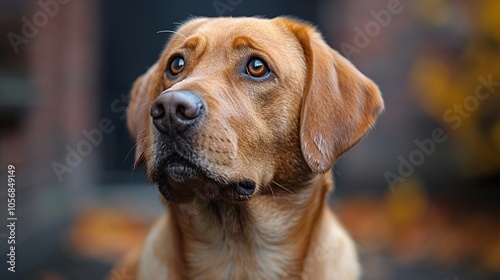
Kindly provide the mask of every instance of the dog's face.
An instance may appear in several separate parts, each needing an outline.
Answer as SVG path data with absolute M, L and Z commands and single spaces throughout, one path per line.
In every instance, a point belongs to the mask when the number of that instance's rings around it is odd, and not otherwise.
M 301 185 L 318 173 L 328 172 L 337 157 L 361 139 L 384 106 L 378 88 L 346 60 L 326 45 L 314 28 L 291 19 L 279 18 L 271 20 L 251 18 L 202 18 L 192 20 L 182 26 L 172 38 L 157 63 L 135 82 L 128 112 L 128 127 L 136 141 L 136 163 L 144 162 L 149 178 L 156 183 L 165 199 L 176 202 L 189 201 L 196 194 L 204 194 L 207 198 L 237 201 L 269 193 L 269 185 L 274 184 L 288 188 Z

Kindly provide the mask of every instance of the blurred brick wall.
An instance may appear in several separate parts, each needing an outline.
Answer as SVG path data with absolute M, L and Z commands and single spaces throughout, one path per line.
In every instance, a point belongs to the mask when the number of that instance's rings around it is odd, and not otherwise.
M 21 61 L 23 66 L 15 71 L 4 61 L 0 66 L 3 70 L 4 76 L 17 76 L 26 83 L 27 92 L 21 92 L 25 96 L 25 108 L 14 108 L 23 111 L 24 117 L 19 125 L 12 130 L 2 132 L 0 136 L 0 169 L 2 170 L 9 164 L 15 164 L 17 168 L 17 198 L 23 206 L 18 213 L 27 229 L 38 228 L 37 215 L 44 215 L 44 211 L 62 213 L 53 217 L 56 221 L 73 202 L 59 198 L 67 197 L 72 188 L 67 188 L 71 181 L 58 182 L 51 165 L 55 160 L 63 162 L 66 154 L 65 147 L 70 144 L 73 148 L 82 137 L 82 130 L 91 128 L 95 126 L 98 104 L 99 33 L 99 4 L 98 0 L 70 1 L 66 4 L 61 4 L 53 16 L 49 16 L 48 23 L 38 28 L 38 33 L 26 44 L 20 45 L 18 54 L 12 48 L 4 55 L 14 61 Z M 8 22 L 2 22 L 8 27 L 1 30 L 22 35 L 22 18 L 26 17 L 32 22 L 34 14 L 43 10 L 37 1 L 26 1 L 21 5 L 2 5 L 3 13 L 9 15 Z M 84 184 L 91 179 L 79 177 L 80 184 Z M 23 230 L 23 234 L 29 235 L 30 230 Z M 21 94 L 14 91 L 7 94 Z

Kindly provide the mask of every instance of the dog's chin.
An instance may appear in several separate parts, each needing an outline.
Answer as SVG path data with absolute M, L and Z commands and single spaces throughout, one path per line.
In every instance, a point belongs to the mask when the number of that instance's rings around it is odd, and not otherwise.
M 256 185 L 255 181 L 247 179 L 243 180 L 235 180 L 232 182 L 221 182 L 208 176 L 201 168 L 193 166 L 189 164 L 175 163 L 168 163 L 160 170 L 156 169 L 152 178 L 157 185 L 160 192 L 166 201 L 177 203 L 185 203 L 193 201 L 194 199 L 209 200 L 222 200 L 235 203 L 249 200 L 254 194 L 256 189 Z
M 195 180 L 201 177 L 199 173 L 196 169 L 195 167 L 179 163 L 171 163 L 167 165 L 166 164 L 165 171 L 166 175 L 172 180 L 170 181 L 181 183 L 191 180 Z

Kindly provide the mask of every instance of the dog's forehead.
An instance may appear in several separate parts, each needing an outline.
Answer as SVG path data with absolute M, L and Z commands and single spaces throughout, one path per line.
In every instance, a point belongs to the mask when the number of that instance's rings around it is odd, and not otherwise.
M 162 55 L 161 65 L 160 69 L 165 69 L 166 65 L 171 57 L 181 54 L 189 58 L 191 70 L 188 75 L 195 76 L 200 73 L 214 74 L 213 69 L 227 69 L 228 71 L 245 63 L 245 59 L 254 56 L 259 57 L 265 61 L 282 80 L 284 84 L 297 88 L 303 88 L 299 85 L 304 81 L 306 73 L 306 60 L 303 48 L 299 40 L 293 32 L 279 19 L 241 18 L 196 18 L 187 22 L 177 30 L 169 42 Z M 217 73 L 230 73 L 223 71 L 218 71 Z
M 286 31 L 284 30 L 272 20 L 255 18 L 207 18 L 203 19 L 198 19 L 187 23 L 177 31 L 188 39 L 186 41 L 192 38 L 200 36 L 209 42 L 208 43 L 212 42 L 220 46 L 224 43 L 234 44 L 234 41 L 237 41 L 242 38 L 247 38 L 257 43 L 275 45 L 277 46 L 285 40 L 291 39 L 286 35 Z

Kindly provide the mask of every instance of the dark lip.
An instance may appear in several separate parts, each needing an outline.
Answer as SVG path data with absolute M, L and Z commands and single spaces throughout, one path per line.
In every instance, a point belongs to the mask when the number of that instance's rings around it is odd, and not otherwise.
M 173 189 L 183 193 L 181 195 L 177 195 L 177 197 L 189 197 L 189 193 L 194 191 L 184 188 L 192 182 L 211 184 L 217 186 L 219 193 L 218 197 L 232 202 L 243 201 L 251 197 L 255 191 L 255 182 L 251 180 L 244 180 L 232 182 L 223 182 L 212 177 L 210 172 L 203 168 L 196 160 L 193 156 L 187 156 L 177 151 L 172 151 L 169 155 L 164 157 L 159 165 L 153 175 L 153 179 L 162 193 L 167 199 L 172 196 L 170 191 Z M 217 197 L 212 197 L 208 199 L 217 199 Z M 199 190 L 203 193 L 203 188 Z
M 209 200 L 223 200 L 235 203 L 245 201 L 254 195 L 255 191 L 255 182 L 251 180 L 246 180 L 231 182 L 221 182 L 210 177 L 200 168 L 188 163 L 173 162 L 163 168 L 156 180 L 154 180 L 163 196 L 168 200 L 173 200 L 178 202 L 189 201 L 191 197 L 199 195 Z M 210 185 L 216 188 L 215 193 L 206 188 Z M 190 175 L 182 177 L 183 174 Z M 161 176 L 160 174 L 164 174 L 167 176 Z
M 246 179 L 248 180 L 244 180 L 227 184 L 224 185 L 224 188 L 226 188 L 228 197 L 232 200 L 238 200 L 242 201 L 246 200 L 251 197 L 254 193 L 256 188 L 256 184 L 255 181 Z

